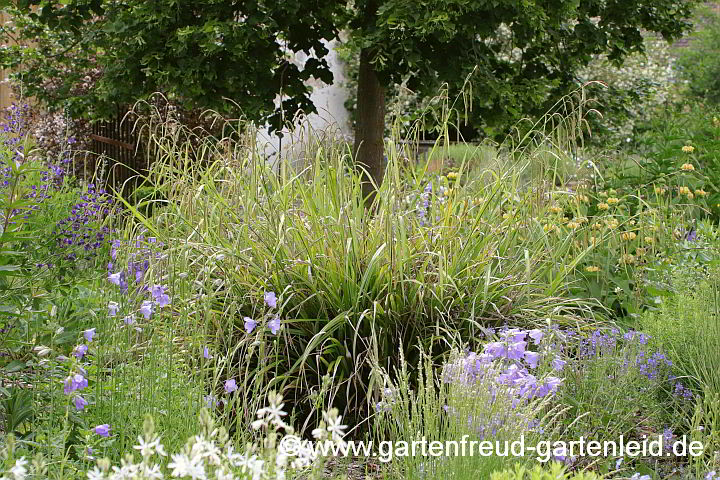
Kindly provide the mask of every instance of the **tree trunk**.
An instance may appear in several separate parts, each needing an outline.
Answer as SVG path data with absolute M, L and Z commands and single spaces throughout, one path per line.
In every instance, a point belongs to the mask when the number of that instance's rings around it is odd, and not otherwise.
M 362 191 L 367 206 L 372 205 L 376 192 L 375 185 L 379 187 L 382 182 L 385 170 L 384 150 L 385 90 L 378 78 L 371 63 L 371 52 L 367 49 L 361 49 L 358 83 L 355 137 L 353 152 L 356 166 L 361 171 L 362 179 Z

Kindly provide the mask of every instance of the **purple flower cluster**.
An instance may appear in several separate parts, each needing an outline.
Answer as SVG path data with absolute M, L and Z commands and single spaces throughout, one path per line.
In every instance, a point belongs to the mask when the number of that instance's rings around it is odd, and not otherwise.
M 11 162 L 18 166 L 26 162 L 23 141 L 27 133 L 27 120 L 30 116 L 30 109 L 28 105 L 18 106 L 14 104 L 6 110 L 6 121 L 0 124 L 0 137 L 4 145 L 13 155 L 9 158 L 0 159 L 0 190 L 9 186 L 13 176 Z M 16 209 L 9 213 L 11 217 L 21 218 L 25 220 L 29 219 L 32 212 L 38 210 L 43 201 L 51 197 L 52 191 L 59 189 L 64 182 L 66 166 L 70 161 L 67 157 L 58 164 L 47 162 L 46 169 L 40 172 L 41 179 L 39 185 L 31 185 L 28 192 L 23 194 L 28 203 L 20 209 Z M 14 219 L 10 224 L 15 224 Z
M 636 362 L 639 373 L 651 380 L 659 380 L 664 377 L 665 371 L 665 367 L 671 367 L 672 363 L 662 352 L 656 352 L 649 356 L 648 357 L 645 353 L 641 351 L 637 353 Z
M 82 367 L 76 366 L 78 373 L 70 374 L 64 381 L 64 394 L 73 396 L 73 401 L 77 410 L 83 410 L 89 403 L 79 394 L 72 395 L 74 392 L 79 392 L 88 386 L 88 381 L 85 377 L 86 373 Z M 89 350 L 88 344 L 79 344 L 72 350 L 72 355 L 76 357 L 78 361 L 82 360 Z M 96 328 L 91 328 L 83 331 L 83 337 L 88 343 L 92 342 L 96 334 Z
M 275 336 L 279 331 L 282 325 L 279 314 L 270 312 L 272 313 L 265 314 L 268 319 L 267 326 Z M 264 302 L 267 307 L 271 309 L 277 308 L 277 297 L 274 291 L 266 291 L 263 296 Z M 249 334 L 253 332 L 258 325 L 257 321 L 249 317 L 243 317 L 245 331 Z
M 382 400 L 376 403 L 375 407 L 378 412 L 390 412 L 395 404 L 397 400 L 397 394 L 395 390 L 391 388 L 384 388 L 382 394 Z M 444 409 L 446 413 L 449 411 L 449 407 L 446 405 Z
M 89 184 L 86 193 L 81 196 L 81 201 L 74 205 L 71 210 L 70 216 L 58 222 L 55 234 L 57 235 L 58 246 L 62 248 L 74 247 L 87 254 L 96 250 L 107 244 L 107 237 L 111 232 L 110 226 L 99 226 L 100 222 L 110 214 L 114 201 L 103 189 L 96 189 L 95 184 Z
M 420 194 L 418 202 L 416 206 L 417 215 L 421 226 L 425 226 L 428 220 L 427 217 L 430 207 L 430 200 L 433 189 L 433 185 L 431 181 L 425 187 L 422 194 Z
M 86 377 L 87 373 L 82 366 L 77 364 L 70 368 L 76 373 L 71 373 L 63 382 L 64 386 L 63 390 L 65 394 L 71 396 L 72 402 L 78 412 L 83 410 L 90 404 L 79 392 L 87 388 L 89 384 Z M 73 350 L 72 354 L 80 361 L 87 354 L 89 349 L 88 345 L 82 344 L 78 344 Z M 110 425 L 106 424 L 101 424 L 91 430 L 98 435 L 105 437 L 109 437 L 110 433 Z M 91 328 L 83 331 L 83 337 L 88 343 L 92 342 L 97 334 L 96 328 Z
M 19 106 L 14 103 L 5 110 L 6 121 L 0 124 L 0 131 L 2 132 L 3 142 L 10 150 L 13 154 L 11 161 L 18 163 L 24 161 L 24 146 L 22 145 L 23 139 L 27 129 L 27 120 L 30 115 L 30 107 L 26 104 Z M 9 183 L 3 183 L 4 187 Z
M 155 237 L 149 237 L 146 239 L 144 235 L 139 235 L 133 243 L 134 250 L 130 252 L 126 268 L 117 272 L 113 272 L 118 254 L 118 250 L 125 244 L 121 241 L 116 239 L 111 242 L 110 256 L 112 261 L 108 263 L 108 280 L 112 283 L 120 287 L 123 293 L 128 293 L 128 279 L 132 279 L 136 285 L 139 292 L 147 292 L 148 288 L 145 277 L 152 261 L 160 257 L 162 252 L 158 251 L 163 246 L 163 242 L 158 242 Z M 165 295 L 164 291 L 153 291 L 152 297 L 163 297 L 156 300 L 164 306 L 170 303 L 169 296 Z M 153 288 L 165 289 L 157 285 Z
M 522 408 L 532 401 L 554 395 L 563 384 L 563 379 L 545 372 L 563 370 L 566 361 L 560 357 L 561 353 L 554 342 L 553 329 L 522 329 L 505 327 L 495 334 L 493 340 L 485 344 L 481 353 L 467 351 L 458 359 L 445 365 L 442 374 L 442 381 L 450 386 L 449 404 L 444 407 L 445 412 L 452 418 L 461 422 L 483 439 L 491 437 L 498 438 L 499 432 L 518 431 L 539 431 L 541 426 L 536 418 Z M 473 404 L 481 407 L 480 411 L 467 413 L 467 418 L 460 416 L 461 407 L 452 400 L 457 394 L 471 396 Z M 390 411 L 393 399 L 386 395 L 376 407 L 378 412 Z
M 145 320 L 149 320 L 154 313 L 160 308 L 167 306 L 171 303 L 170 297 L 166 292 L 166 286 L 160 285 L 154 285 L 149 289 L 145 288 L 140 290 L 150 294 L 150 300 L 142 300 L 141 305 L 137 311 L 143 316 Z M 112 283 L 121 287 L 124 293 L 127 293 L 127 283 L 124 279 L 124 272 L 108 275 L 108 280 Z M 108 316 L 116 316 L 120 307 L 117 302 L 111 301 L 108 304 Z M 123 322 L 127 325 L 135 324 L 135 315 L 131 313 L 123 318 Z
M 146 238 L 140 234 L 134 242 L 135 251 L 130 252 L 126 268 L 113 273 L 114 265 L 118 258 L 118 249 L 123 246 L 123 242 L 116 240 L 112 240 L 110 255 L 112 261 L 108 263 L 108 281 L 114 285 L 118 286 L 123 294 L 129 294 L 131 285 L 127 279 L 130 278 L 134 286 L 130 303 L 139 302 L 140 304 L 136 312 L 143 316 L 145 320 L 149 320 L 156 311 L 171 304 L 171 298 L 167 291 L 167 286 L 158 284 L 150 284 L 147 275 L 152 261 L 160 257 L 161 253 L 157 249 L 163 246 L 162 242 L 158 242 L 155 237 Z M 121 306 L 117 302 L 111 301 L 108 304 L 108 316 L 117 316 Z M 131 325 L 135 323 L 135 313 L 131 313 L 122 318 L 125 325 Z
M 686 387 L 680 382 L 676 382 L 674 386 L 673 394 L 676 398 L 681 399 L 687 401 L 692 400 L 693 396 L 692 391 Z
M 648 351 L 648 343 L 651 337 L 643 333 L 632 330 L 622 334 L 616 329 L 610 330 L 596 330 L 587 338 L 579 338 L 577 348 L 579 362 L 593 358 L 622 355 L 622 370 L 626 372 L 632 369 L 648 379 L 658 383 L 667 380 L 673 381 L 675 379 L 670 372 L 673 365 L 672 361 L 662 352 L 656 351 Z M 674 393 L 675 397 L 687 400 L 692 398 L 692 393 L 681 384 L 677 382 Z
M 461 369 L 451 367 L 445 369 L 443 380 L 447 383 L 460 382 L 469 384 L 490 379 L 492 384 L 507 386 L 517 399 L 532 399 L 554 394 L 562 383 L 562 379 L 554 376 L 539 378 L 529 371 L 536 369 L 545 356 L 552 355 L 550 362 L 558 372 L 564 367 L 566 362 L 550 351 L 542 353 L 530 349 L 531 345 L 539 346 L 546 334 L 540 329 L 524 330 L 512 328 L 500 332 L 498 341 L 486 343 L 481 354 L 470 352 L 464 359 Z
M 616 328 L 609 331 L 597 329 L 587 338 L 583 338 L 579 339 L 579 347 L 578 356 L 582 359 L 584 358 L 597 357 L 614 352 L 617 346 L 619 332 Z
M 673 440 L 675 436 L 671 428 L 669 427 L 664 429 L 663 434 L 663 446 L 666 452 L 671 452 L 673 447 Z

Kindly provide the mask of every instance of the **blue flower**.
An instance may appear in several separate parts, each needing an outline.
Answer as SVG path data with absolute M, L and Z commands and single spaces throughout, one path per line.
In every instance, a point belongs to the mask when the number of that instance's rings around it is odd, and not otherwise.
M 92 430 L 93 432 L 98 435 L 104 437 L 109 437 L 111 428 L 109 424 L 104 424 L 96 426 Z
M 532 338 L 535 345 L 539 345 L 544 335 L 543 331 L 539 329 L 533 329 L 528 332 L 528 335 Z
M 83 410 L 88 404 L 88 403 L 82 396 L 78 395 L 74 397 L 74 403 L 77 410 Z
M 275 293 L 271 291 L 269 292 L 265 292 L 264 295 L 264 300 L 267 306 L 271 308 L 276 308 L 277 304 L 277 298 Z
M 512 328 L 501 332 L 500 336 L 504 339 L 513 342 L 519 342 L 525 340 L 526 336 L 527 336 L 527 332 L 516 328 Z
M 156 285 L 151 288 L 151 294 L 153 298 L 160 308 L 170 304 L 170 298 L 165 292 L 165 287 L 161 285 Z
M 171 302 L 170 298 L 167 294 L 163 294 L 165 295 L 158 296 L 155 300 L 157 304 L 159 307 L 163 307 L 169 305 Z
M 117 273 L 109 274 L 108 276 L 108 280 L 112 283 L 118 286 L 121 286 L 122 276 L 123 272 L 119 272 Z
M 251 333 L 256 327 L 257 326 L 257 322 L 249 317 L 244 317 L 244 326 L 247 332 L 247 333 Z
M 71 393 L 71 392 L 75 390 L 72 375 L 68 377 L 67 377 L 64 382 L 64 393 L 67 395 Z
M 524 358 L 530 367 L 531 368 L 537 368 L 538 363 L 540 358 L 540 356 L 538 353 L 529 351 L 525 351 L 524 354 Z
M 521 340 L 510 344 L 508 348 L 508 352 L 507 357 L 511 359 L 520 360 L 524 355 L 526 350 L 527 342 Z
M 268 324 L 268 326 L 273 334 L 276 335 L 279 330 L 281 326 L 281 322 L 280 318 L 277 315 L 272 318 Z
M 64 384 L 64 393 L 68 395 L 74 391 L 78 390 L 82 390 L 88 386 L 88 382 L 86 378 L 81 374 L 77 374 L 69 376 L 65 379 Z
M 90 328 L 92 329 L 88 329 L 83 332 L 85 338 L 87 342 L 92 342 L 94 335 L 95 337 L 96 332 L 96 328 Z
M 142 305 L 139 310 L 140 312 L 145 318 L 147 320 L 151 317 L 153 304 L 149 301 L 143 301 Z
M 555 377 L 547 377 L 544 383 L 539 387 L 535 393 L 539 397 L 544 397 L 549 394 L 555 393 L 558 387 L 562 384 L 563 380 L 559 378 Z
M 117 315 L 118 310 L 119 306 L 116 302 L 110 301 L 108 304 L 108 314 L 109 316 L 113 316 Z
M 237 390 L 237 387 L 235 379 L 230 379 L 225 381 L 224 388 L 225 392 L 229 394 Z
M 563 360 L 556 356 L 551 363 L 552 366 L 555 371 L 562 371 L 566 363 L 567 362 Z
M 82 359 L 85 354 L 87 353 L 88 349 L 87 345 L 82 344 L 77 346 L 73 349 L 72 355 L 76 356 L 76 358 L 81 359 Z

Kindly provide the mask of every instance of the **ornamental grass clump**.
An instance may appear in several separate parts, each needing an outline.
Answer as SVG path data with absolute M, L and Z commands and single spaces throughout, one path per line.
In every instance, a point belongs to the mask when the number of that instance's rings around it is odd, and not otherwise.
M 566 280 L 586 252 L 576 250 L 569 238 L 551 239 L 542 227 L 545 218 L 544 179 L 534 189 L 529 166 L 534 151 L 553 139 L 551 130 L 520 142 L 517 153 L 510 144 L 499 151 L 493 169 L 466 176 L 468 165 L 461 165 L 452 187 L 446 179 L 407 166 L 397 141 L 388 145 L 388 168 L 372 209 L 366 209 L 361 197 L 361 183 L 343 147 L 325 148 L 325 142 L 309 140 L 300 162 L 285 158 L 267 163 L 250 127 L 243 126 L 246 135 L 236 134 L 233 139 L 199 139 L 180 128 L 147 134 L 157 155 L 146 181 L 164 193 L 149 218 L 140 213 L 148 205 L 127 206 L 131 224 L 144 228 L 166 244 L 168 282 L 185 292 L 191 315 L 181 314 L 177 322 L 201 326 L 218 351 L 228 351 L 227 370 L 218 383 L 244 372 L 237 380 L 239 397 L 250 398 L 249 392 L 285 384 L 289 401 L 305 405 L 312 390 L 318 388 L 325 373 L 333 375 L 337 406 L 345 413 L 354 411 L 360 418 L 368 412 L 368 395 L 376 387 L 368 382 L 371 357 L 385 360 L 387 367 L 398 363 L 398 346 L 402 346 L 416 365 L 417 346 L 439 331 L 456 331 L 471 339 L 481 327 L 510 323 L 531 327 L 542 317 L 572 325 L 594 315 L 591 301 L 567 298 Z M 266 330 L 254 328 L 268 311 L 257 303 L 265 291 L 277 292 L 280 326 L 273 316 Z M 580 223 L 575 230 L 580 235 L 588 226 Z M 207 342 L 200 338 L 198 350 Z

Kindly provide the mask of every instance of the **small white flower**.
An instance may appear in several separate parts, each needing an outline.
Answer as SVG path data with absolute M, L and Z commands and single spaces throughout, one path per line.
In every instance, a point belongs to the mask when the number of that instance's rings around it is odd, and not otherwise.
M 320 427 L 312 430 L 311 435 L 317 440 L 325 440 L 327 437 L 327 430 L 324 428 L 320 428 Z
M 215 472 L 215 476 L 216 480 L 234 480 L 237 478 L 230 471 L 225 468 L 227 467 L 220 466 Z
M 264 462 L 265 461 L 257 459 L 249 466 L 249 470 L 252 476 L 252 480 L 259 480 L 263 477 L 265 473 Z
M 265 472 L 264 465 L 264 461 L 259 459 L 254 455 L 248 457 L 245 455 L 241 455 L 236 461 L 233 465 L 241 468 L 243 473 L 250 473 L 253 480 L 259 480 L 263 476 Z
M 282 401 L 282 395 L 272 392 L 268 396 L 270 406 L 262 408 L 257 411 L 257 416 L 259 420 L 253 421 L 252 428 L 257 429 L 263 425 L 267 425 L 268 421 L 278 428 L 289 429 L 289 425 L 285 424 L 281 417 L 288 415 L 283 410 L 284 404 Z
M 288 455 L 282 452 L 283 451 L 278 451 L 276 457 L 276 470 L 280 470 L 284 469 L 287 465 L 288 461 Z
M 147 465 L 144 466 L 143 474 L 145 478 L 153 480 L 162 480 L 164 477 L 162 473 L 158 464 L 156 464 L 151 467 Z
M 24 457 L 20 457 L 22 458 L 17 459 L 14 465 L 10 470 L 10 472 L 13 476 L 15 480 L 23 480 L 26 478 L 28 471 L 25 467 L 28 463 L 28 462 Z
M 100 470 L 96 465 L 92 470 L 88 471 L 87 474 L 88 480 L 104 480 L 105 476 L 104 472 Z
M 167 455 L 162 444 L 159 443 L 160 440 L 158 436 L 151 441 L 147 443 L 144 438 L 138 435 L 138 440 L 139 444 L 133 447 L 134 449 L 139 450 L 143 458 L 148 458 L 152 456 L 156 453 L 162 456 L 166 456 Z
M 204 468 L 201 462 L 201 458 L 195 457 L 191 459 L 185 454 L 174 454 L 171 456 L 172 460 L 167 467 L 173 470 L 171 474 L 174 477 L 188 477 L 188 476 L 194 480 L 198 479 L 205 480 L 206 478 Z
M 142 436 L 138 436 L 138 445 L 132 447 L 140 452 L 142 457 L 144 458 L 152 456 L 154 453 L 154 447 L 152 442 L 146 442 Z
M 230 464 L 230 465 L 237 466 L 237 462 L 239 462 L 239 460 L 245 457 L 241 454 L 237 453 L 234 451 L 234 447 L 232 445 L 228 445 L 227 448 L 226 454 L 226 458 Z
M 338 415 L 336 416 L 330 415 L 327 419 L 327 431 L 331 433 L 333 440 L 337 442 L 341 442 L 345 434 L 343 430 L 347 428 L 347 426 L 341 424 L 342 416 Z
M 222 462 L 220 458 L 221 450 L 215 445 L 214 441 L 208 441 L 201 435 L 197 435 L 190 454 L 194 458 L 198 457 L 202 459 L 206 458 L 209 459 L 211 464 L 216 465 L 220 465 Z

